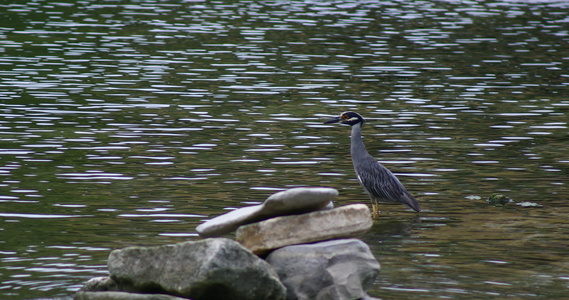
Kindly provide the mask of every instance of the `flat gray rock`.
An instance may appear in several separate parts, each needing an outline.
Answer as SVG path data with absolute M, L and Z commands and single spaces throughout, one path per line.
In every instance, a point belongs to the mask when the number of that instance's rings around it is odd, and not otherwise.
M 310 244 L 289 246 L 278 249 L 269 254 L 266 260 L 274 268 L 282 282 L 287 287 L 287 300 L 296 299 L 300 300 L 317 299 L 336 300 L 359 299 L 375 299 L 368 296 L 366 291 L 370 289 L 380 270 L 380 265 L 371 252 L 368 245 L 358 239 L 342 239 Z
M 198 300 L 232 299 L 245 300 L 285 299 L 286 289 L 280 282 L 274 270 L 265 262 L 233 240 L 222 238 L 211 238 L 206 240 L 153 247 L 129 247 L 111 252 L 108 261 L 110 276 L 122 291 L 142 293 L 163 293 Z
M 368 206 L 364 204 L 354 204 L 337 208 L 312 212 L 307 214 L 278 217 L 239 227 L 236 233 L 236 240 L 255 254 L 263 254 L 271 250 L 290 245 L 307 243 L 340 238 L 354 237 L 368 230 L 373 224 Z
M 240 226 L 278 216 L 298 214 L 319 210 L 327 207 L 338 194 L 337 190 L 332 188 L 316 187 L 302 187 L 290 189 L 274 194 L 267 198 L 263 204 L 240 208 L 219 216 L 197 226 L 196 230 L 201 237 L 212 237 L 221 236 L 236 230 Z

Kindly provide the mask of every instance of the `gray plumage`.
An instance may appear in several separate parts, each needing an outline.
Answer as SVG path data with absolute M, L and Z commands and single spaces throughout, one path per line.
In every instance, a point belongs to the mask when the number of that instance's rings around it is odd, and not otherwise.
M 364 190 L 369 196 L 373 203 L 372 208 L 375 217 L 379 212 L 378 202 L 399 202 L 408 206 L 418 212 L 422 209 L 416 199 L 409 193 L 403 185 L 393 173 L 378 162 L 368 153 L 362 140 L 362 126 L 365 121 L 360 115 L 354 112 L 344 112 L 339 116 L 324 123 L 336 123 L 338 122 L 352 126 L 351 133 L 351 153 L 353 165 L 356 175 L 360 184 Z

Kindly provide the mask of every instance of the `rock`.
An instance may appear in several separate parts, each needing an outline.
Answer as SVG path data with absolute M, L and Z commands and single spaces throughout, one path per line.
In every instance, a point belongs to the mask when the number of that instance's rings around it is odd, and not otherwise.
M 263 204 L 267 211 L 265 216 L 277 216 L 284 212 L 292 214 L 299 214 L 318 210 L 324 207 L 333 199 L 338 195 L 338 191 L 332 188 L 318 187 L 302 187 L 298 188 L 294 188 L 276 193 L 267 198 Z
M 104 292 L 79 292 L 74 295 L 74 300 L 186 300 L 189 298 L 182 298 L 170 295 L 160 294 L 140 294 L 124 292 L 110 291 Z
M 512 200 L 506 196 L 502 194 L 496 193 L 492 193 L 494 194 L 491 194 L 487 201 L 488 201 L 489 204 L 494 205 L 505 205 L 510 202 L 512 202 Z
M 250 206 L 234 210 L 228 213 L 219 216 L 205 222 L 196 227 L 196 230 L 201 237 L 214 237 L 223 235 L 231 232 L 238 228 L 239 226 L 253 222 L 257 218 L 253 217 L 257 215 L 263 210 L 263 204 Z
M 293 188 L 274 194 L 267 198 L 263 204 L 241 208 L 219 216 L 208 221 L 198 226 L 196 230 L 201 237 L 211 237 L 220 236 L 231 232 L 235 230 L 240 226 L 278 216 L 297 214 L 309 212 L 325 208 L 339 193 L 336 189 L 323 187 L 313 188 L 302 187 L 300 188 Z
M 285 299 L 286 289 L 280 282 L 274 270 L 264 261 L 256 256 L 233 240 L 222 238 L 211 238 L 206 240 L 153 247 L 130 247 L 118 250 L 112 251 L 108 260 L 108 266 L 111 278 L 117 283 L 120 289 L 124 291 L 146 293 L 165 293 L 197 300 L 206 299 L 240 299 L 244 300 L 263 299 Z
M 296 299 L 300 300 L 309 299 L 341 300 L 346 299 L 372 299 L 365 292 L 372 287 L 380 269 L 380 265 L 374 257 L 366 243 L 356 239 L 342 239 L 310 244 L 289 246 L 278 249 L 269 254 L 266 260 L 274 268 L 282 282 L 287 287 L 287 299 Z
M 273 249 L 289 245 L 307 243 L 339 238 L 353 237 L 366 231 L 372 226 L 372 221 L 369 209 L 366 204 L 354 204 L 328 210 L 318 211 L 306 214 L 280 217 L 274 218 L 240 227 L 237 231 L 236 236 L 236 240 L 256 254 L 263 254 Z
M 103 276 L 105 277 L 96 277 L 89 280 L 88 280 L 80 290 L 81 291 L 117 291 L 119 290 L 116 282 L 109 277 Z

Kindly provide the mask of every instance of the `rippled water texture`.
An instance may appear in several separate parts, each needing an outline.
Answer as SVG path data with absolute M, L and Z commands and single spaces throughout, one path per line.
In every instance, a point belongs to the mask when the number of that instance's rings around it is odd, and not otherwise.
M 198 239 L 194 228 L 204 220 L 235 208 L 257 203 L 275 191 L 294 186 L 329 186 L 341 190 L 336 206 L 369 201 L 356 183 L 349 155 L 349 127 L 322 125 L 322 121 L 345 110 L 356 110 L 367 118 L 363 139 L 371 154 L 395 172 L 425 209 L 419 215 L 400 205 L 382 205 L 383 214 L 364 237 L 383 267 L 369 294 L 384 299 L 552 298 L 566 296 L 569 286 L 568 164 L 569 6 L 566 1 L 305 1 L 36 1 L 0 1 L 0 299 L 69 297 L 90 277 L 106 275 L 106 259 L 110 250 L 131 245 L 155 245 Z M 505 206 L 490 206 L 485 200 L 493 193 L 501 193 L 516 201 Z

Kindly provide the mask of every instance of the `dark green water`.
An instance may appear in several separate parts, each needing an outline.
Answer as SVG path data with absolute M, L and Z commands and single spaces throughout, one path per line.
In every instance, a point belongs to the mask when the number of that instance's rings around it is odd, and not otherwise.
M 0 1 L 0 299 L 63 298 L 71 296 L 90 277 L 106 275 L 106 258 L 112 249 L 135 245 L 155 245 L 198 239 L 195 226 L 232 208 L 258 203 L 277 190 L 299 186 L 331 186 L 341 191 L 336 206 L 368 201 L 355 180 L 349 155 L 349 127 L 321 125 L 324 120 L 345 110 L 356 110 L 369 120 L 363 132 L 368 151 L 397 174 L 425 210 L 418 215 L 400 205 L 387 205 L 371 230 L 363 236 L 382 265 L 382 271 L 369 294 L 384 299 L 563 298 L 569 290 L 568 224 L 569 139 L 567 125 L 569 110 L 569 4 L 565 1 L 337 1 L 328 2 L 240 1 Z M 524 207 L 511 203 L 503 207 L 489 206 L 484 199 L 498 191 L 518 202 L 532 202 L 540 207 Z

